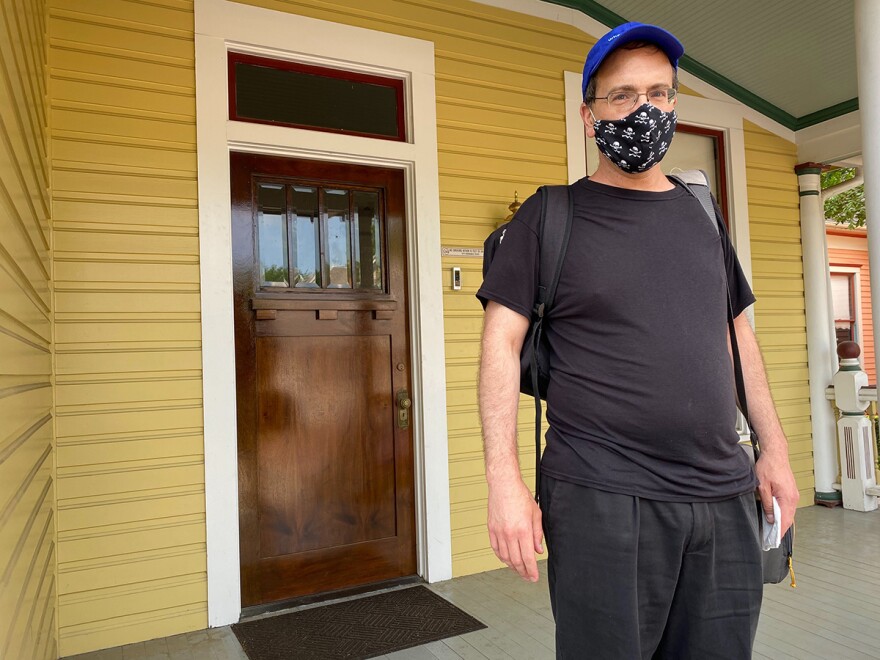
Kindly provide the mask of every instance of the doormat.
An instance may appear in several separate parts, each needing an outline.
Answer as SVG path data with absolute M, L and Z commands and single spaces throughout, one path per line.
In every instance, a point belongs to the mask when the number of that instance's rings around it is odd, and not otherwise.
M 334 604 L 307 609 L 233 625 L 232 629 L 250 660 L 306 660 L 365 659 L 486 628 L 482 623 L 423 586 L 416 586 Z

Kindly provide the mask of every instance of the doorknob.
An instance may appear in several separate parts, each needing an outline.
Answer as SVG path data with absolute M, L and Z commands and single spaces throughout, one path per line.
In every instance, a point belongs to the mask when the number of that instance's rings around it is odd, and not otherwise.
M 409 426 L 409 411 L 412 405 L 412 402 L 407 391 L 405 390 L 399 390 L 397 394 L 398 418 L 398 427 L 401 429 L 407 429 Z

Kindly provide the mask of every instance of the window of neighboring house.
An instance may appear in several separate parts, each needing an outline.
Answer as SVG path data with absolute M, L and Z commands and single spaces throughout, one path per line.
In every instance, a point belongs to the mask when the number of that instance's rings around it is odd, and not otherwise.
M 268 124 L 399 141 L 406 141 L 403 80 L 230 52 L 228 56 L 229 96 L 229 116 L 231 120 Z
M 839 273 L 831 272 L 831 281 L 832 301 L 836 339 L 838 344 L 844 341 L 859 342 L 856 320 L 855 290 L 853 273 Z

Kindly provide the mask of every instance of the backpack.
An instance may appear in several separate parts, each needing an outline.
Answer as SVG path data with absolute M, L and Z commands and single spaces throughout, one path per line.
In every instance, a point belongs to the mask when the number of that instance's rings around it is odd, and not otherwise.
M 555 185 L 539 187 L 538 193 L 541 197 L 541 212 L 538 231 L 540 252 L 538 285 L 529 325 L 520 354 L 520 392 L 533 397 L 535 402 L 535 435 L 536 457 L 535 498 L 539 500 L 540 482 L 542 399 L 546 399 L 547 386 L 549 382 L 549 351 L 544 333 L 544 322 L 553 307 L 556 291 L 570 236 L 573 214 L 573 203 L 569 185 Z M 705 172 L 698 170 L 687 170 L 669 176 L 682 184 L 687 191 L 700 201 L 716 232 L 720 231 L 717 222 Z M 505 223 L 492 232 L 484 242 L 483 277 L 487 274 L 496 250 L 502 241 L 509 223 Z

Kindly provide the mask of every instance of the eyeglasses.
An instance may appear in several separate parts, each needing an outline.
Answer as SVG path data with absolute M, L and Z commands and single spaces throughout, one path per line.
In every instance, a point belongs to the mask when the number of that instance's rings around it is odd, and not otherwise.
M 671 88 L 661 88 L 650 90 L 644 93 L 639 93 L 629 90 L 625 90 L 613 91 L 608 95 L 604 97 L 594 97 L 594 100 L 605 100 L 611 108 L 617 111 L 629 110 L 634 109 L 640 96 L 645 96 L 647 101 L 653 105 L 668 105 L 672 103 L 677 95 L 677 90 Z

